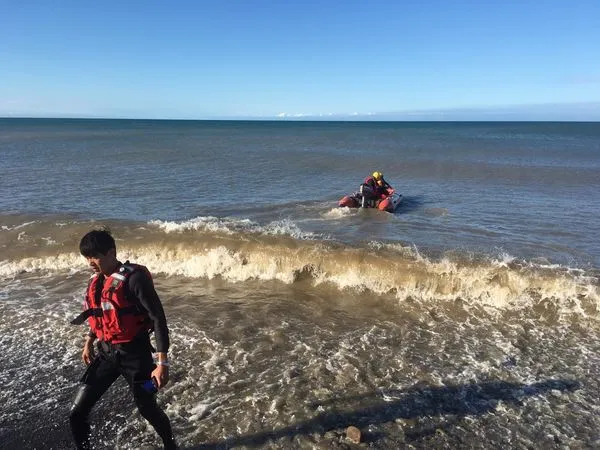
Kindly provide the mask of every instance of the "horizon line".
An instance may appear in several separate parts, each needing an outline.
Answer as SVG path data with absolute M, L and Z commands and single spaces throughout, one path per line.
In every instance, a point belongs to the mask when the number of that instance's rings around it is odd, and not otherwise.
M 458 122 L 485 123 L 535 122 L 556 123 L 599 123 L 600 119 L 540 119 L 532 118 L 510 119 L 505 118 L 499 119 L 490 118 L 484 119 L 466 119 L 458 118 L 452 119 L 448 118 L 444 119 L 424 118 L 417 119 L 403 118 L 376 118 L 372 116 L 361 118 L 355 116 L 351 117 L 341 118 L 312 116 L 300 117 L 274 117 L 228 116 L 209 118 L 162 118 L 140 117 L 116 117 L 94 116 L 4 116 L 0 115 L 0 120 L 92 120 L 157 121 L 222 122 L 230 121 L 249 122 L 353 122 L 369 123 L 378 122 L 426 123 L 428 122 L 435 123 L 454 123 Z

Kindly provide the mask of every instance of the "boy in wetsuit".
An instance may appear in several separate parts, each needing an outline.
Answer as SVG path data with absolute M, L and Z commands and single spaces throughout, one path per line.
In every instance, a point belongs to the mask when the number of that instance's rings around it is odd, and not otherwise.
M 161 302 L 155 290 L 150 273 L 144 266 L 117 261 L 115 241 L 109 232 L 104 230 L 95 230 L 86 234 L 80 241 L 80 252 L 87 260 L 94 273 L 88 285 L 85 304 L 87 309 L 71 322 L 78 325 L 88 319 L 90 330 L 83 347 L 82 358 L 87 368 L 81 380 L 82 384 L 75 398 L 70 414 L 70 425 L 77 449 L 90 449 L 89 435 L 90 429 L 88 418 L 93 406 L 119 376 L 123 376 L 131 388 L 137 408 L 142 416 L 151 424 L 162 439 L 165 449 L 175 449 L 176 445 L 168 417 L 156 403 L 155 392 L 169 382 L 169 366 L 168 357 L 169 339 L 166 319 Z M 155 332 L 157 359 L 155 364 L 152 355 L 153 350 L 149 335 L 151 330 Z M 93 344 L 97 339 L 99 354 L 95 355 Z

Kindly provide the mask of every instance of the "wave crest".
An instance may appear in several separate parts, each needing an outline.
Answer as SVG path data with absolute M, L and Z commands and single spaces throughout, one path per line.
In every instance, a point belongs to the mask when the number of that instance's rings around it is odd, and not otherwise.
M 417 248 L 371 241 L 363 247 L 353 247 L 304 233 L 292 221 L 282 220 L 261 226 L 247 219 L 220 219 L 213 217 L 200 217 L 188 221 L 178 222 L 154 221 L 148 224 L 117 224 L 119 235 L 117 242 L 119 258 L 146 265 L 156 275 L 212 279 L 218 277 L 230 282 L 277 280 L 287 284 L 302 283 L 314 286 L 331 286 L 339 290 L 368 291 L 374 294 L 432 302 L 457 300 L 472 301 L 499 308 L 507 306 L 524 305 L 545 299 L 559 302 L 572 311 L 585 306 L 595 316 L 599 302 L 598 274 L 547 263 L 520 261 L 508 255 L 490 258 L 453 253 L 433 260 L 422 255 Z M 76 251 L 80 237 L 90 228 L 90 223 L 75 222 L 37 223 L 17 220 L 0 232 L 0 246 L 6 251 L 0 265 L 0 276 L 13 277 L 23 272 L 85 271 L 85 262 Z
M 410 298 L 429 302 L 461 299 L 481 303 L 498 308 L 529 304 L 531 300 L 552 299 L 568 305 L 573 311 L 580 307 L 576 301 L 584 299 L 596 309 L 599 302 L 598 278 L 579 271 L 557 266 L 544 266 L 511 260 L 507 258 L 477 262 L 456 260 L 448 257 L 433 261 L 410 249 L 394 250 L 376 250 L 372 248 L 351 248 L 333 244 L 297 242 L 295 246 L 288 246 L 278 240 L 251 242 L 213 240 L 194 245 L 159 243 L 120 248 L 119 257 L 145 264 L 156 275 L 212 279 L 218 277 L 231 282 L 241 282 L 249 280 L 278 280 L 285 283 L 308 283 L 314 286 L 331 285 L 340 290 L 370 291 L 375 294 L 393 296 L 402 299 Z M 84 270 L 85 266 L 81 256 L 73 252 L 0 262 L 0 276 L 11 277 L 23 272 L 42 271 L 46 272 Z

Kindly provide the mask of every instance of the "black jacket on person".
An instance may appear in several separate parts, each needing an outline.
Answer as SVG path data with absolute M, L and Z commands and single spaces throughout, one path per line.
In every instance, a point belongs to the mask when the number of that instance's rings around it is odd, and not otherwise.
M 364 179 L 363 185 L 365 185 L 372 191 L 374 196 L 378 198 L 389 195 L 387 189 L 392 187 L 382 178 L 382 185 L 380 186 L 377 182 L 371 175 Z

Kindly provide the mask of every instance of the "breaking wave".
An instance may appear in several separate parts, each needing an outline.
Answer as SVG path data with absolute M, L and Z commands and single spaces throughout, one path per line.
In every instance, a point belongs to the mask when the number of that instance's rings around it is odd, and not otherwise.
M 276 280 L 287 284 L 302 283 L 316 287 L 329 286 L 339 290 L 368 291 L 376 294 L 431 302 L 460 300 L 473 301 L 497 308 L 512 307 L 547 300 L 560 304 L 562 309 L 596 315 L 600 299 L 598 273 L 563 266 L 522 261 L 506 255 L 492 257 L 452 254 L 434 259 L 423 255 L 414 247 L 375 242 L 358 248 L 303 233 L 293 223 L 284 221 L 263 226 L 245 220 L 204 217 L 182 222 L 154 221 L 143 225 L 119 224 L 118 252 L 120 259 L 143 262 L 154 274 L 209 279 L 219 278 L 233 283 L 251 280 L 269 281 Z M 75 272 L 86 269 L 84 262 L 76 250 L 79 237 L 91 227 L 89 223 L 54 224 L 32 222 L 3 228 L 0 232 L 0 241 L 6 249 L 11 233 L 20 240 L 9 253 L 9 258 L 0 260 L 0 276 L 14 277 L 22 272 Z

